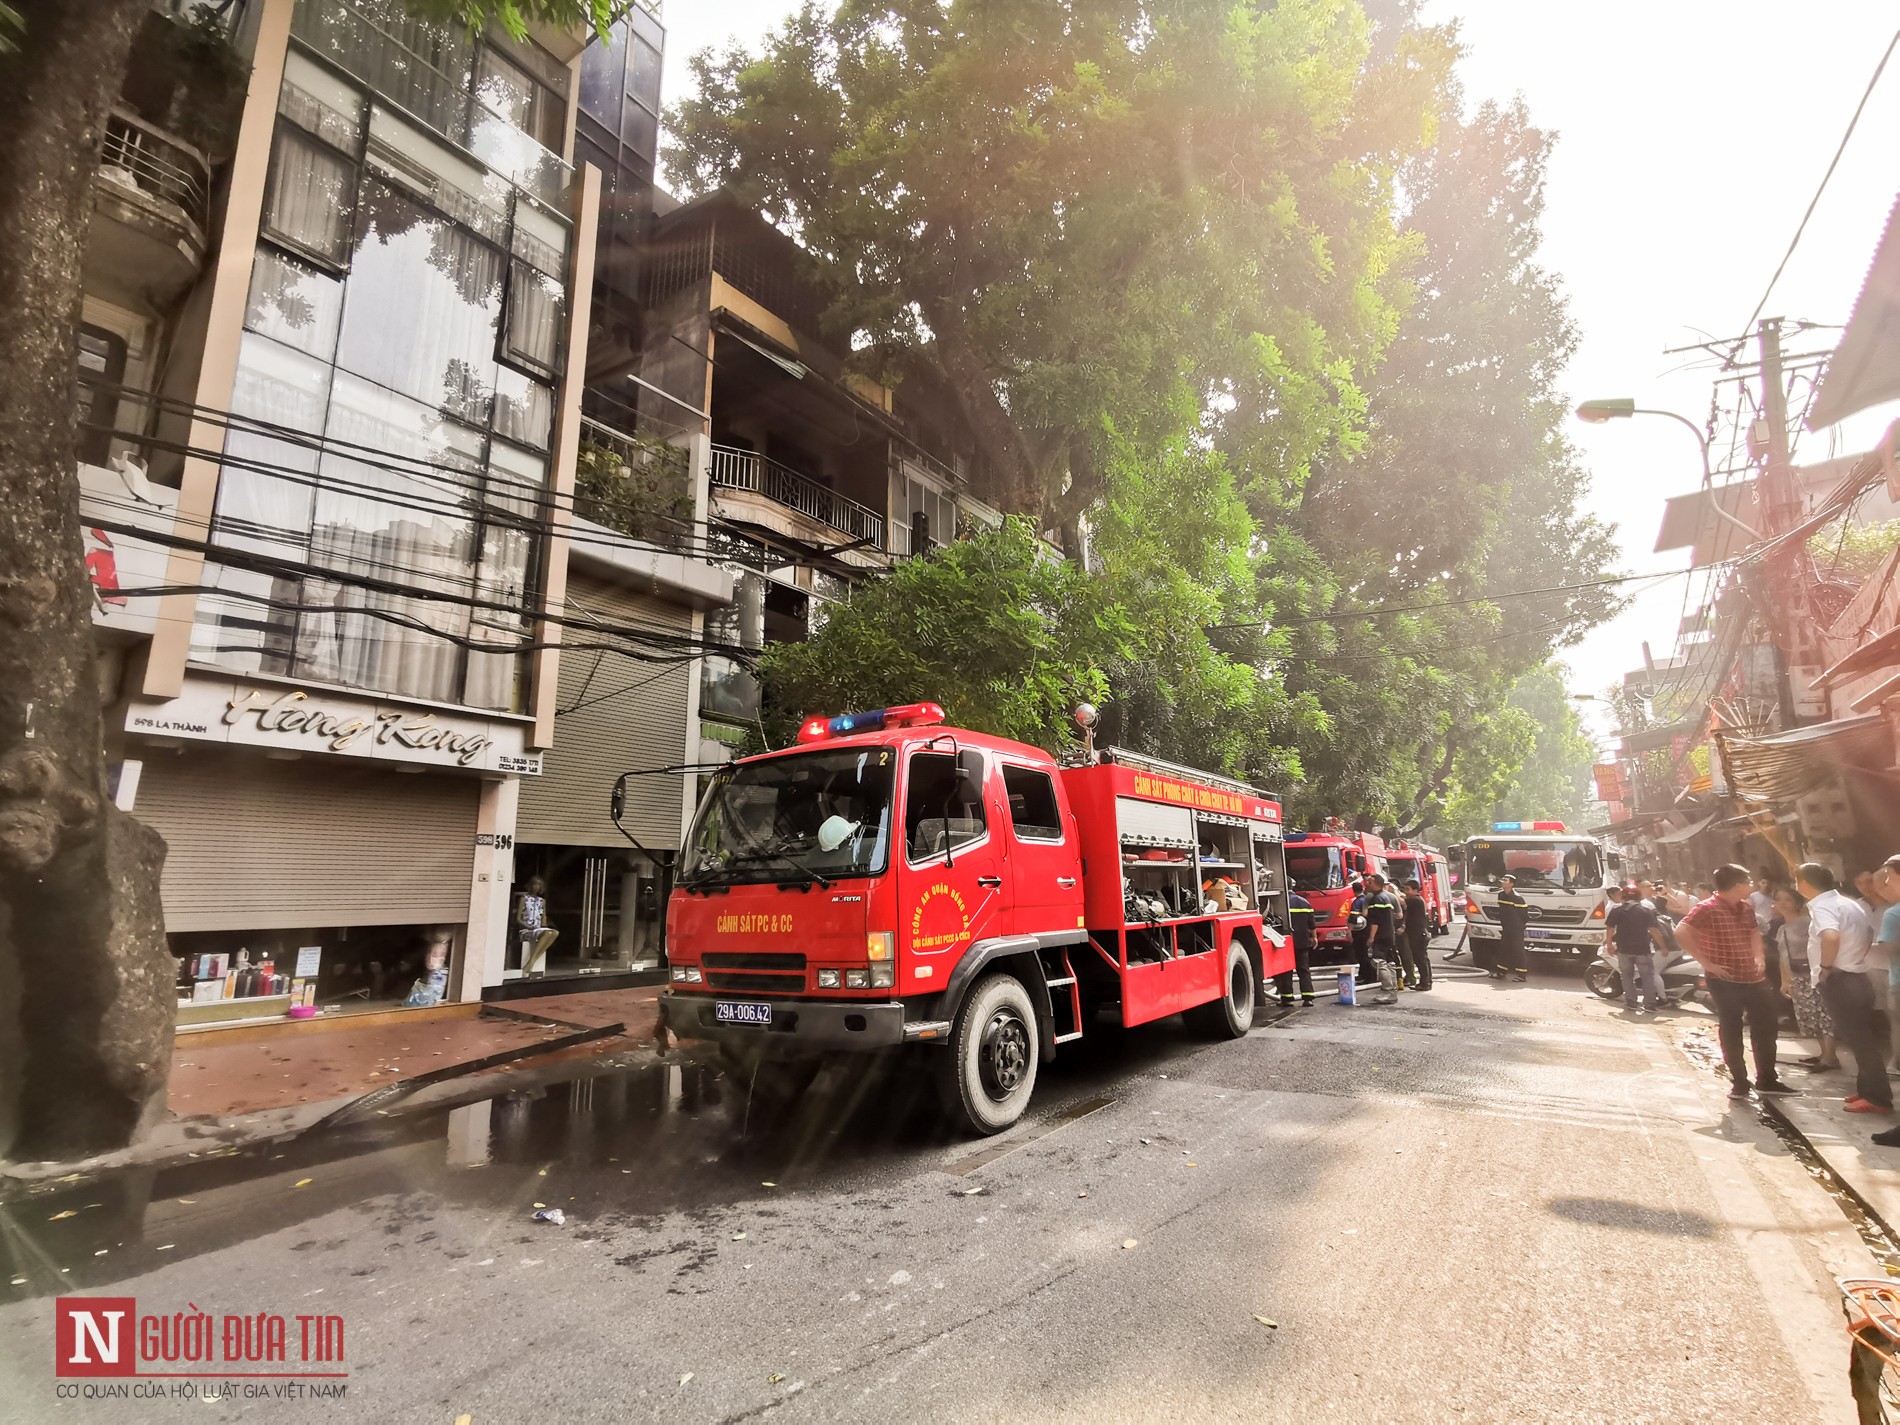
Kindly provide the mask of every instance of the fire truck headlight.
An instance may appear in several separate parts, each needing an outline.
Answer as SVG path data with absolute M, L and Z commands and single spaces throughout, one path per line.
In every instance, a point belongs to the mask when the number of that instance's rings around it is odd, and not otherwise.
M 886 960 L 872 965 L 870 971 L 870 983 L 872 988 L 894 988 L 895 978 L 895 964 Z
M 867 942 L 867 959 L 872 962 L 888 962 L 894 960 L 894 933 L 890 931 L 869 932 Z
M 837 969 L 820 969 L 817 973 L 817 983 L 820 988 L 837 989 L 841 984 L 841 972 Z
M 702 982 L 702 972 L 697 966 L 683 966 L 675 965 L 670 968 L 670 979 L 676 983 L 684 983 L 697 984 Z
M 845 984 L 846 988 L 861 989 L 870 987 L 869 970 L 865 969 L 852 969 L 845 972 Z

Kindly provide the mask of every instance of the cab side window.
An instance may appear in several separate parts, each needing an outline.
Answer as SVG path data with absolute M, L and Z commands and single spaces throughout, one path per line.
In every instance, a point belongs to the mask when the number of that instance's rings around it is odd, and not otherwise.
M 1014 830 L 1019 839 L 1061 842 L 1063 830 L 1052 778 L 1048 774 L 1026 768 L 1005 764 L 1002 770 Z
M 945 753 L 923 752 L 912 755 L 906 781 L 905 839 L 909 858 L 913 862 L 956 850 L 987 836 L 987 821 L 982 799 L 983 765 L 981 754 L 968 750 L 957 755 L 966 773 L 965 784 L 960 788 L 952 757 Z

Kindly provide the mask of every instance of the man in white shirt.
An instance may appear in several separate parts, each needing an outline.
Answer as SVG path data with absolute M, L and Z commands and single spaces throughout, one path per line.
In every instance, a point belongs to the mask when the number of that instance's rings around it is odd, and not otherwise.
M 1858 1090 L 1844 1105 L 1848 1112 L 1891 1114 L 1894 1106 L 1891 1087 L 1886 1075 L 1884 1045 L 1876 1026 L 1872 980 L 1876 969 L 1884 983 L 1886 968 L 1873 948 L 1874 934 L 1871 922 L 1859 903 L 1839 893 L 1834 872 L 1824 864 L 1809 862 L 1797 868 L 1797 886 L 1808 901 L 1810 920 L 1809 959 L 1824 1001 L 1833 1017 L 1838 1041 L 1854 1055 Z

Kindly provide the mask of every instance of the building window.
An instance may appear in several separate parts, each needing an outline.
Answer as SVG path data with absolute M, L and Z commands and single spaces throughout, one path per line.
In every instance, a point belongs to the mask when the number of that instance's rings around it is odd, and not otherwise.
M 923 555 L 930 547 L 948 542 L 956 537 L 957 502 L 954 496 L 935 483 L 918 478 L 908 467 L 900 467 L 892 476 L 892 512 L 888 539 L 891 552 L 902 555 Z
M 292 128 L 278 125 L 270 171 L 263 223 L 266 232 L 301 251 L 337 265 L 346 257 L 355 192 L 354 164 Z
M 547 270 L 564 267 L 569 233 L 557 216 L 387 109 L 371 107 L 331 76 L 322 99 L 327 111 L 368 113 L 368 161 L 360 165 L 302 132 L 308 104 L 280 118 L 262 242 L 254 260 L 212 541 L 278 561 L 281 568 L 208 565 L 193 655 L 236 670 L 302 678 L 435 701 L 519 711 L 525 700 L 523 655 L 539 572 L 555 373 L 564 365 L 565 289 Z
M 106 329 L 84 324 L 78 332 L 77 361 L 80 380 L 78 406 L 78 458 L 81 463 L 104 465 L 108 462 L 119 402 L 119 387 L 124 381 L 129 346 L 124 338 Z

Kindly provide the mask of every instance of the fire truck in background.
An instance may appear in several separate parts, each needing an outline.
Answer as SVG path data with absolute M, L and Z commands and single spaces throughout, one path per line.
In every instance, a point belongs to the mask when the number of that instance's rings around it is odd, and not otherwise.
M 1024 1113 L 1041 1067 L 1111 1007 L 1124 1027 L 1178 1014 L 1215 1039 L 1247 1034 L 1266 979 L 1293 967 L 1290 941 L 1261 917 L 1263 898 L 1285 915 L 1279 801 L 1238 782 L 1113 749 L 1093 752 L 1094 709 L 1077 710 L 1088 747 L 1062 764 L 1037 747 L 944 726 L 942 708 L 923 703 L 806 721 L 796 746 L 730 763 L 713 776 L 690 831 L 668 913 L 670 984 L 659 1005 L 662 1023 L 679 1038 L 709 1041 L 738 1069 L 765 1058 L 919 1046 L 952 1117 L 980 1134 L 1004 1130 Z
M 1311 962 L 1316 968 L 1356 965 L 1351 907 L 1354 896 L 1351 884 L 1369 874 L 1388 875 L 1387 844 L 1375 834 L 1353 831 L 1340 820 L 1329 817 L 1322 830 L 1287 833 L 1285 852 L 1288 884 L 1307 899 L 1315 911 L 1316 943 Z
M 1517 893 L 1529 904 L 1526 946 L 1529 951 L 1589 959 L 1603 946 L 1608 887 L 1619 882 L 1621 858 L 1593 838 L 1569 832 L 1562 821 L 1498 821 L 1489 834 L 1471 838 L 1463 844 L 1465 914 L 1473 942 L 1502 938 L 1494 902 L 1502 876 L 1512 875 Z
M 1443 934 L 1451 925 L 1455 902 L 1448 858 L 1435 848 L 1403 840 L 1387 843 L 1387 861 L 1391 878 L 1401 886 L 1406 880 L 1417 879 L 1427 906 L 1430 933 L 1436 936 Z

